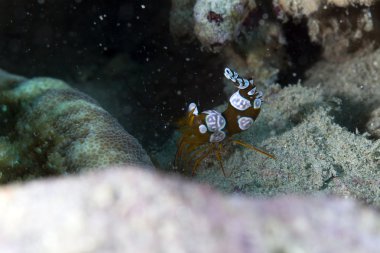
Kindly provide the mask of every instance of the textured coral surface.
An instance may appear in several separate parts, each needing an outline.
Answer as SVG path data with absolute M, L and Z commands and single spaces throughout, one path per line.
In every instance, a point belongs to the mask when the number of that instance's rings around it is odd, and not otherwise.
M 128 163 L 137 164 L 150 164 L 150 159 L 135 138 L 128 134 L 113 117 L 98 105 L 96 101 L 84 94 L 72 88 L 62 81 L 50 78 L 36 78 L 19 82 L 19 78 L 3 72 L 3 79 L 0 84 L 0 102 L 4 109 L 2 113 L 2 121 L 6 123 L 2 132 L 1 143 L 0 169 L 2 182 L 28 177 L 65 173 L 114 164 Z
M 254 0 L 238 0 L 224 1 L 226 2 L 215 0 L 198 0 L 194 6 L 194 33 L 202 45 L 214 51 L 220 51 L 223 45 L 234 40 L 237 36 L 239 34 L 240 26 L 247 16 L 256 6 Z
M 248 199 L 237 196 L 223 196 L 213 191 L 208 187 L 186 182 L 177 178 L 166 177 L 137 168 L 109 168 L 105 171 L 73 177 L 31 182 L 25 185 L 9 185 L 0 189 L 0 249 L 1 253 L 94 252 L 203 252 L 207 253 L 240 252 L 277 252 L 292 253 L 343 252 L 362 253 L 377 252 L 380 246 L 380 220 L 377 213 L 352 201 L 323 198 L 308 198 L 286 197 L 269 200 Z

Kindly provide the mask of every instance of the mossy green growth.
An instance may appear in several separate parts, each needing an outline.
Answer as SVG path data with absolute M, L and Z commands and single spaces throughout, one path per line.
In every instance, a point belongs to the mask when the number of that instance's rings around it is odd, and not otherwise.
M 69 172 L 75 172 L 92 168 L 109 166 L 115 164 L 140 164 L 151 165 L 150 159 L 137 140 L 127 133 L 112 116 L 99 106 L 96 101 L 84 94 L 72 88 L 63 81 L 51 78 L 36 78 L 28 80 L 18 80 L 10 81 L 0 75 L 0 104 L 4 109 L 0 114 L 0 119 L 4 126 L 1 132 L 0 145 L 0 182 L 8 182 L 14 180 L 50 175 L 56 175 Z

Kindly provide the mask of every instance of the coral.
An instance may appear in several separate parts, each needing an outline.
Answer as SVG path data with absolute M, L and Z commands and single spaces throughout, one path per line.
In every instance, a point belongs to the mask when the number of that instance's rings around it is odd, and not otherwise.
M 294 18 L 301 18 L 304 16 L 309 16 L 319 11 L 332 7 L 332 6 L 343 7 L 362 5 L 363 6 L 371 6 L 376 0 L 273 0 L 273 5 L 280 8 L 288 14 Z
M 203 46 L 212 51 L 218 52 L 228 43 L 235 40 L 236 37 L 239 33 L 241 24 L 252 10 L 254 10 L 256 6 L 254 0 L 231 0 L 227 1 L 213 0 L 198 0 L 194 7 L 194 20 L 195 24 L 194 29 L 194 33 Z
M 300 18 L 304 16 L 308 16 L 313 13 L 317 11 L 321 6 L 323 0 L 273 0 L 273 4 L 277 9 L 278 7 L 278 12 L 283 11 L 287 14 L 295 18 Z
M 21 185 L 11 185 L 0 188 L 0 236 L 1 240 L 0 251 L 4 253 L 91 252 L 113 252 L 117 253 L 140 252 L 189 252 L 210 253 L 233 252 L 298 252 L 302 253 L 335 252 L 345 252 L 362 253 L 375 252 L 380 248 L 379 235 L 380 220 L 378 212 L 352 201 L 326 198 L 315 198 L 285 197 L 267 200 L 244 198 L 237 196 L 223 196 L 207 187 L 171 177 L 167 177 L 134 167 L 118 167 L 79 176 L 40 181 Z
M 374 26 L 374 22 L 370 8 L 364 8 L 360 10 L 351 10 L 348 17 L 344 11 L 338 12 L 334 10 L 324 12 L 309 19 L 308 22 L 309 34 L 311 41 L 322 45 L 324 58 L 336 62 L 345 60 L 349 55 L 354 53 L 358 54 L 371 50 L 376 30 Z
M 90 168 L 124 163 L 151 164 L 149 158 L 136 139 L 124 131 L 117 121 L 88 96 L 72 88 L 62 81 L 50 78 L 34 78 L 29 80 L 21 81 L 11 76 L 7 78 L 0 78 L 0 103 L 3 109 L 0 115 L 4 124 L 0 146 L 1 150 L 0 161 L 1 183 L 21 178 L 47 175 L 51 175 L 84 170 Z
M 376 2 L 371 0 L 367 1 L 360 0 L 348 1 L 328 1 L 318 0 L 314 1 L 300 0 L 293 0 L 289 1 L 283 0 L 275 0 L 273 3 L 275 7 L 275 11 L 280 19 L 287 21 L 287 17 L 290 16 L 297 22 L 303 18 L 307 18 L 307 23 L 309 36 L 312 42 L 320 44 L 323 49 L 323 54 L 324 58 L 335 62 L 345 60 L 351 54 L 371 50 L 373 42 L 379 38 L 378 30 L 376 26 L 377 12 L 367 8 Z M 356 8 L 348 8 L 354 6 Z

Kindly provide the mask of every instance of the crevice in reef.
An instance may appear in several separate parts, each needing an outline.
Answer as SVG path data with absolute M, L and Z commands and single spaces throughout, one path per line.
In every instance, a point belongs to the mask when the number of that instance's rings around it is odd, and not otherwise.
M 341 126 L 345 128 L 349 131 L 353 133 L 358 133 L 356 132 L 362 133 L 366 132 L 366 124 L 370 118 L 370 114 L 372 110 L 369 107 L 358 102 L 356 103 L 351 100 L 352 99 L 339 97 L 341 101 L 340 110 L 333 114 L 334 118 L 334 122 Z
M 287 53 L 290 60 L 289 67 L 280 71 L 278 78 L 278 83 L 285 85 L 297 83 L 300 80 L 305 80 L 305 73 L 314 63 L 320 59 L 322 50 L 321 46 L 312 42 L 311 41 L 308 33 L 307 22 L 305 18 L 297 22 L 293 22 L 293 20 L 290 20 L 282 25 L 282 30 L 286 39 L 286 43 L 285 48 Z

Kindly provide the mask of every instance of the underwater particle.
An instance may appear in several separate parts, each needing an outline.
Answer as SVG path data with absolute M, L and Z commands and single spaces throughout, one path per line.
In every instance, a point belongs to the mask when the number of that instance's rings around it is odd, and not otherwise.
M 254 0 L 231 0 L 227 1 L 213 0 L 198 0 L 194 7 L 194 33 L 203 46 L 207 49 L 213 52 L 219 52 L 224 45 L 234 40 L 237 36 L 239 34 L 241 25 L 250 12 L 254 10 L 256 6 Z

